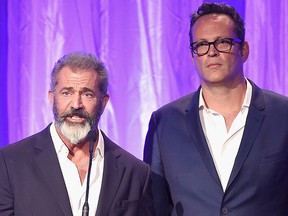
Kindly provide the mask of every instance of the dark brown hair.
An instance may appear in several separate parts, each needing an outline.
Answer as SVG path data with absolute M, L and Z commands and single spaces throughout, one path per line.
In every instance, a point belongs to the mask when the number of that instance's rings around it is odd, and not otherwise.
M 194 42 L 193 41 L 192 28 L 197 20 L 201 17 L 205 15 L 212 14 L 223 14 L 227 15 L 232 18 L 235 24 L 235 31 L 237 38 L 244 42 L 245 38 L 245 24 L 242 18 L 239 14 L 233 7 L 226 4 L 214 3 L 208 2 L 210 3 L 204 3 L 198 8 L 197 12 L 193 13 L 191 16 L 190 25 L 190 29 L 189 33 L 190 43 Z

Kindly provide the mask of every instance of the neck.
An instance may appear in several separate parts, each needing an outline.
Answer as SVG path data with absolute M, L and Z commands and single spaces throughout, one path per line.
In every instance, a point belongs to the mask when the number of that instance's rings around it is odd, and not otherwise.
M 246 92 L 246 84 L 245 80 L 242 82 L 240 82 L 236 84 L 227 86 L 210 86 L 208 87 L 204 85 L 202 87 L 202 92 L 203 98 L 207 107 L 216 111 L 220 113 L 227 111 L 228 112 L 233 110 L 237 111 L 240 110 L 244 100 Z

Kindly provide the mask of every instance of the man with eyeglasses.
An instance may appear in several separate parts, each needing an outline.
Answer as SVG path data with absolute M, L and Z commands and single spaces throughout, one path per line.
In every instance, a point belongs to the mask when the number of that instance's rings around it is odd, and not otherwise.
M 197 91 L 183 97 L 164 106 L 153 113 L 150 121 L 145 143 L 144 160 L 151 165 L 152 173 L 152 183 L 156 215 L 217 216 L 223 215 L 240 216 L 281 216 L 288 215 L 288 98 L 259 88 L 252 81 L 245 78 L 243 70 L 243 63 L 248 59 L 249 47 L 245 37 L 245 30 L 243 20 L 235 9 L 225 4 L 205 3 L 191 16 L 190 31 L 190 36 L 192 59 L 199 77 L 201 85 Z

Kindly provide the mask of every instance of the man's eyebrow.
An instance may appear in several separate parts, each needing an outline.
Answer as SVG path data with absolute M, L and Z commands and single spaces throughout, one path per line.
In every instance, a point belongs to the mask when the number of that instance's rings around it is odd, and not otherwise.
M 73 87 L 64 87 L 60 90 L 62 91 L 63 90 L 69 90 L 69 91 L 73 90 Z
M 89 91 L 94 93 L 94 90 L 87 87 L 83 87 L 81 90 L 85 92 Z
M 93 89 L 86 87 L 84 87 L 79 90 L 86 91 L 93 91 Z M 65 90 L 72 90 L 75 88 L 71 87 L 63 87 L 62 90 L 64 89 Z

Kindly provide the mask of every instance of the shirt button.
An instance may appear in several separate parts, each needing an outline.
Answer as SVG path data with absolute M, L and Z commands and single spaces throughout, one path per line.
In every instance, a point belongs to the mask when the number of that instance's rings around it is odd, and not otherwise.
M 223 214 L 227 214 L 229 212 L 228 208 L 225 207 L 224 206 L 221 210 Z

